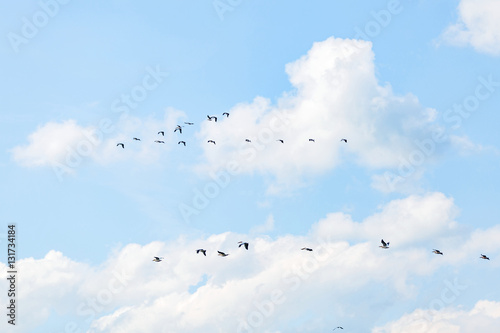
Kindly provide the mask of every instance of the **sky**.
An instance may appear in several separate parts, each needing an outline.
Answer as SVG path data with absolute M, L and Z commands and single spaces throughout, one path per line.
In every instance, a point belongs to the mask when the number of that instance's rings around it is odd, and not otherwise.
M 248 1 L 244 0 L 126 1 L 29 0 L 0 2 L 1 136 L 0 249 L 2 332 L 246 332 L 330 332 L 335 331 L 383 333 L 496 333 L 500 324 L 500 293 L 496 287 L 500 273 L 500 208 L 497 197 L 500 180 L 500 114 L 500 0 L 462 0 Z M 16 225 L 16 297 L 8 296 L 8 225 Z M 8 323 L 7 307 L 14 298 L 16 306 L 15 326 Z M 389 249 L 380 248 L 382 239 L 389 243 Z M 249 243 L 248 250 L 238 246 L 240 241 Z M 206 248 L 206 256 L 195 251 Z

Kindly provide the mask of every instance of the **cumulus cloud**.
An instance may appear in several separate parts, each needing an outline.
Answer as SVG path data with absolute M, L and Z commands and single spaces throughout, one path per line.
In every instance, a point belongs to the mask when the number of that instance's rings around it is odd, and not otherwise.
M 446 264 L 467 262 L 478 257 L 464 254 L 461 260 L 446 261 L 450 253 L 465 245 L 467 251 L 487 250 L 491 256 L 497 256 L 500 250 L 498 242 L 498 228 L 474 232 L 465 236 L 458 245 L 451 244 L 445 256 L 437 260 L 424 240 L 436 242 L 454 231 L 456 210 L 452 200 L 439 193 L 431 193 L 424 196 L 415 196 L 393 201 L 381 207 L 380 211 L 359 222 L 353 221 L 349 215 L 334 213 L 314 224 L 307 235 L 282 235 L 273 239 L 265 235 L 245 235 L 228 232 L 195 239 L 180 237 L 171 243 L 155 242 L 145 245 L 129 244 L 112 252 L 107 261 L 98 266 L 76 262 L 56 251 L 51 251 L 42 259 L 27 258 L 18 261 L 18 269 L 24 275 L 19 285 L 19 300 L 26 312 L 34 314 L 18 326 L 19 332 L 27 332 L 42 325 L 54 313 L 69 318 L 65 322 L 83 331 L 88 328 L 90 332 L 221 332 L 242 332 L 323 331 L 332 326 L 340 317 L 354 325 L 360 313 L 369 313 L 360 331 L 367 331 L 380 314 L 394 306 L 391 302 L 379 302 L 389 294 L 395 299 L 412 299 L 419 294 L 415 278 L 428 276 Z M 389 250 L 378 249 L 379 239 L 385 237 L 392 242 Z M 248 251 L 236 246 L 239 240 L 249 241 L 250 247 Z M 197 248 L 207 249 L 207 257 L 194 253 Z M 154 255 L 166 257 L 161 263 L 151 262 Z M 216 255 L 218 249 L 230 254 L 223 259 Z M 266 230 L 272 227 L 271 215 L 264 224 Z M 313 252 L 301 251 L 301 247 L 312 247 Z M 310 309 L 314 309 L 314 320 L 310 319 Z M 0 282 L 4 290 L 5 279 Z
M 230 168 L 235 173 L 259 173 L 273 176 L 275 180 L 271 189 L 280 189 L 300 184 L 305 178 L 326 172 L 346 161 L 351 161 L 370 168 L 394 168 L 399 166 L 402 157 L 406 157 L 417 147 L 415 143 L 429 137 L 435 126 L 436 111 L 421 105 L 414 95 L 396 96 L 388 84 L 380 85 L 375 77 L 374 55 L 371 42 L 333 38 L 315 43 L 305 56 L 285 66 L 293 91 L 284 94 L 275 104 L 263 97 L 256 97 L 253 101 L 236 105 L 229 112 L 231 116 L 219 118 L 219 122 L 204 122 L 199 135 L 202 141 L 215 140 L 217 145 L 203 145 L 208 169 Z M 349 143 L 340 142 L 344 137 Z
M 470 45 L 479 52 L 490 54 L 496 56 L 500 55 L 500 3 L 496 0 L 461 0 L 458 9 L 459 18 L 457 22 L 449 26 L 445 31 L 442 36 L 445 41 L 460 46 Z

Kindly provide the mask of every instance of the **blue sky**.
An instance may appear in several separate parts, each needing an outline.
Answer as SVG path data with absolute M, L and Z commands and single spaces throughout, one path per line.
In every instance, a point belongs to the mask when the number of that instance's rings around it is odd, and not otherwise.
M 498 221 L 499 117 L 496 108 L 500 101 L 500 7 L 496 0 L 427 1 L 315 1 L 311 3 L 276 1 L 150 1 L 146 4 L 129 1 L 90 2 L 47 0 L 0 3 L 2 17 L 0 42 L 2 109 L 0 114 L 2 187 L 0 218 L 5 228 L 15 222 L 18 228 L 19 304 L 38 313 L 32 319 L 20 312 L 15 332 L 73 331 L 72 324 L 83 332 L 154 331 L 177 332 L 326 332 L 341 324 L 346 332 L 458 332 L 472 332 L 472 323 L 483 325 L 482 332 L 494 332 L 500 321 L 500 297 L 490 286 L 497 281 L 500 228 Z M 236 243 L 246 238 L 252 245 L 245 254 Z M 207 259 L 195 256 L 194 249 L 208 247 Z M 381 237 L 391 241 L 390 250 L 378 249 Z M 219 259 L 213 252 L 224 249 L 233 255 Z M 309 257 L 300 248 L 306 245 L 315 249 Z M 97 297 L 98 304 L 88 312 L 88 301 Z M 151 263 L 152 256 L 165 256 L 164 262 Z M 434 247 L 444 251 L 443 257 L 430 253 Z M 217 115 L 218 123 L 207 121 L 206 115 Z M 183 125 L 183 134 L 173 133 L 177 124 Z M 486 251 L 491 261 L 477 258 Z M 170 312 L 166 319 L 153 315 Z

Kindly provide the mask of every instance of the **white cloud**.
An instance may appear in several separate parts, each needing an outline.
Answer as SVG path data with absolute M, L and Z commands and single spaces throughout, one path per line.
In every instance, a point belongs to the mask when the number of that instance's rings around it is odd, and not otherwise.
M 379 212 L 357 223 L 346 214 L 334 213 L 313 225 L 307 235 L 283 235 L 275 239 L 262 235 L 257 236 L 236 234 L 229 232 L 191 240 L 181 237 L 172 243 L 154 242 L 144 245 L 130 244 L 110 254 L 109 260 L 97 267 L 74 261 L 53 250 L 41 259 L 26 258 L 18 261 L 18 268 L 22 275 L 19 300 L 25 312 L 33 314 L 18 326 L 20 332 L 27 332 L 41 325 L 54 310 L 82 330 L 91 325 L 90 332 L 207 332 L 252 331 L 290 331 L 290 323 L 294 322 L 293 330 L 322 331 L 333 325 L 333 317 L 354 323 L 364 307 L 374 316 L 393 307 L 391 302 L 381 304 L 378 296 L 394 295 L 391 299 L 413 299 L 419 293 L 417 277 L 427 277 L 444 265 L 470 263 L 486 264 L 477 257 L 482 250 L 494 258 L 500 254 L 499 227 L 475 231 L 456 242 L 447 240 L 451 234 L 454 239 L 456 209 L 452 200 L 439 193 L 431 193 L 424 196 L 415 196 L 393 201 L 380 208 Z M 437 257 L 431 253 L 427 242 L 448 244 L 446 255 Z M 378 248 L 380 237 L 391 241 L 391 249 L 383 250 Z M 249 251 L 236 246 L 239 240 L 250 241 Z M 159 263 L 151 262 L 152 256 L 162 256 L 166 259 Z M 217 249 L 231 254 L 225 258 L 216 256 Z M 207 256 L 194 253 L 197 248 L 206 248 Z M 314 320 L 309 322 L 307 312 L 314 308 Z M 300 251 L 304 246 L 313 248 L 314 252 Z M 265 226 L 272 227 L 272 217 L 268 217 Z M 0 281 L 2 290 L 6 287 L 6 279 Z
M 497 56 L 500 55 L 500 2 L 496 0 L 461 0 L 458 7 L 459 17 L 457 23 L 450 25 L 443 34 L 442 38 L 449 43 L 461 46 L 470 45 L 479 52 L 485 53 Z
M 208 170 L 236 167 L 236 173 L 249 173 L 258 172 L 276 178 L 269 190 L 278 190 L 297 185 L 309 177 L 328 171 L 346 161 L 352 160 L 361 165 L 372 168 L 394 168 L 400 165 L 401 157 L 405 157 L 418 147 L 415 142 L 430 137 L 436 115 L 435 110 L 422 107 L 414 95 L 396 96 L 389 85 L 380 85 L 375 77 L 374 58 L 370 42 L 333 38 L 315 43 L 305 56 L 285 67 L 294 91 L 285 94 L 274 104 L 264 97 L 256 97 L 252 102 L 239 104 L 233 107 L 228 118 L 219 116 L 219 122 L 204 122 L 199 135 L 204 149 Z M 217 141 L 217 145 L 205 144 L 208 139 Z M 346 138 L 348 143 L 341 142 L 340 138 Z M 278 139 L 284 140 L 284 144 L 278 143 Z M 244 142 L 247 137 L 252 143 Z M 316 142 L 308 142 L 311 137 Z

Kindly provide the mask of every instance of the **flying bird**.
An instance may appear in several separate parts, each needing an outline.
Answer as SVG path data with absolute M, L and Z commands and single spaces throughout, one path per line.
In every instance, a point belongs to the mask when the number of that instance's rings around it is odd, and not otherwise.
M 342 141 L 346 143 L 347 143 L 347 139 L 343 138 L 339 141 L 343 142 Z
M 252 141 L 249 139 L 245 139 L 245 141 L 250 143 Z
M 164 131 L 159 131 L 158 134 L 162 134 L 160 135 L 164 136 Z
M 242 245 L 244 246 L 247 251 L 248 249 L 249 243 L 240 241 L 241 242 L 238 242 L 240 248 Z
M 229 117 L 229 113 L 228 112 L 224 112 L 223 115 L 223 116 L 226 115 L 224 116 Z
M 312 251 L 314 251 L 310 248 L 304 247 L 305 248 L 301 248 L 301 250 Z
M 184 144 L 182 145 L 186 146 L 186 142 L 184 141 L 179 141 L 178 144 Z
M 390 242 L 386 242 L 382 239 L 381 241 L 382 245 L 378 247 L 385 249 L 388 249 L 389 247 Z
M 341 329 L 343 330 L 343 327 L 339 327 L 341 326 L 335 328 L 332 330 Z
M 205 257 L 206 255 L 206 250 L 204 249 L 199 249 L 195 251 L 197 252 L 195 253 L 198 253 L 202 252 Z
M 444 254 L 440 251 L 436 249 L 432 249 L 434 250 L 432 252 L 436 254 L 442 255 Z
M 315 142 L 315 139 L 311 139 L 311 138 L 307 141 L 314 142 Z
M 218 251 L 218 256 L 225 257 L 229 255 L 230 254 L 223 253 L 225 252 Z
M 216 142 L 212 140 L 208 140 L 207 143 L 213 143 L 215 146 Z
M 182 127 L 179 125 L 178 124 L 174 131 L 174 134 L 178 129 L 179 131 L 182 135 Z
M 121 146 L 124 150 L 124 144 L 123 143 L 119 143 L 115 146 Z
M 184 124 L 190 125 L 194 125 L 194 123 L 190 122 L 184 122 Z
M 156 140 L 153 142 L 158 143 L 164 144 L 163 143 L 165 142 L 160 140 Z
M 207 115 L 208 120 L 210 121 L 215 120 L 213 121 L 217 122 L 217 117 L 215 116 L 211 116 Z
M 480 258 L 482 259 L 489 260 L 490 260 L 490 258 L 483 254 L 482 253 Z
M 277 139 L 279 140 L 275 140 L 280 142 L 283 143 L 284 143 L 284 140 L 280 139 Z
M 137 141 L 141 141 L 141 139 L 136 137 L 134 137 L 133 140 Z
M 161 262 L 163 259 L 163 257 L 156 257 L 156 255 L 152 261 L 159 262 Z

